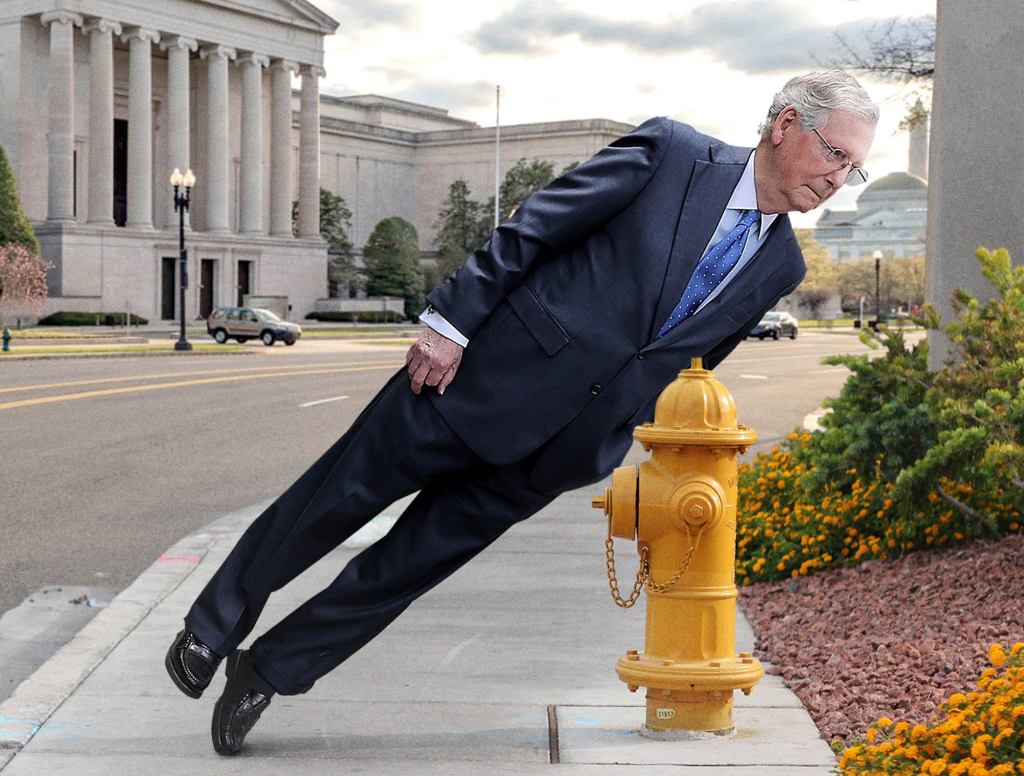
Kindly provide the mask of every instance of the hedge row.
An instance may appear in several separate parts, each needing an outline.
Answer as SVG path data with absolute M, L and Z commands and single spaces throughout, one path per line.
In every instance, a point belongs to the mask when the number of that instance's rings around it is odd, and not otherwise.
M 382 311 L 337 312 L 333 311 L 308 313 L 306 320 L 313 320 L 333 322 L 384 323 L 399 323 L 406 320 L 405 315 L 391 310 Z
M 38 325 L 45 326 L 125 326 L 126 315 L 124 312 L 88 312 L 67 311 L 55 313 L 40 320 Z M 130 313 L 131 325 L 141 325 L 148 324 L 148 320 L 137 315 Z

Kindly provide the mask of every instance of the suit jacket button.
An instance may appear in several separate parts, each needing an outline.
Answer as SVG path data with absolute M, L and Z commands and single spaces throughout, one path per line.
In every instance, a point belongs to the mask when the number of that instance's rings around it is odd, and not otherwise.
M 636 358 L 639 360 L 644 360 L 646 357 L 646 353 L 642 352 L 641 352 L 637 354 Z
M 595 396 L 599 395 L 602 389 L 602 387 L 598 384 L 594 384 L 591 388 L 591 393 Z

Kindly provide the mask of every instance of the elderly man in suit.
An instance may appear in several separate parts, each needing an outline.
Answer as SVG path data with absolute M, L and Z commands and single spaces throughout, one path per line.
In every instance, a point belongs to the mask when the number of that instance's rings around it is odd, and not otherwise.
M 422 320 L 431 328 L 410 348 L 406 367 L 394 375 L 341 438 L 249 527 L 192 607 L 164 662 L 175 684 L 190 697 L 200 697 L 222 659 L 227 657 L 225 690 L 215 705 L 212 733 L 216 752 L 233 755 L 274 694 L 301 694 L 374 637 L 418 597 L 445 578 L 515 524 L 539 510 L 561 492 L 598 481 L 622 461 L 635 426 L 651 417 L 658 393 L 693 356 L 701 356 L 709 369 L 721 362 L 760 318 L 801 282 L 806 270 L 786 212 L 815 209 L 844 185 L 868 180 L 862 165 L 873 140 L 879 111 L 855 79 L 839 70 L 794 78 L 774 97 L 756 149 L 733 147 L 668 118 L 651 119 L 529 198 L 466 263 L 431 293 Z M 419 491 L 388 535 L 352 559 L 333 582 L 241 651 L 268 598 L 398 498 Z

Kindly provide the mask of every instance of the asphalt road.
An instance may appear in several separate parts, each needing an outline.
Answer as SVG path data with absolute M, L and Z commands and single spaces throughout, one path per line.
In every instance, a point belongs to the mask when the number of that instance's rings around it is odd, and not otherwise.
M 368 346 L 310 339 L 291 348 L 251 345 L 251 355 L 163 358 L 74 359 L 0 362 L 0 421 L 4 452 L 0 474 L 0 613 L 18 605 L 29 593 L 54 584 L 120 591 L 176 540 L 225 514 L 275 497 L 299 476 L 344 431 L 392 371 L 404 363 L 405 346 Z M 761 450 L 782 438 L 842 386 L 847 370 L 819 364 L 825 354 L 866 351 L 855 337 L 804 332 L 797 341 L 745 341 L 715 373 L 733 391 L 741 422 L 758 430 Z M 626 461 L 641 460 L 642 453 L 636 445 Z

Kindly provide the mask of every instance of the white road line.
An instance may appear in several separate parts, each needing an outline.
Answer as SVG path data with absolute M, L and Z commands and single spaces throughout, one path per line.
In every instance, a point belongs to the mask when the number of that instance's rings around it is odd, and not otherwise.
M 837 366 L 830 369 L 820 370 L 815 370 L 807 372 L 807 374 L 835 374 L 839 372 L 843 372 L 850 371 L 844 366 Z
M 764 375 L 750 374 L 740 374 L 739 377 L 741 378 L 752 379 L 767 380 L 768 376 Z
M 308 407 L 324 403 L 329 402 L 347 399 L 351 397 L 345 395 L 344 396 L 340 396 L 306 403 L 299 406 L 302 408 Z

